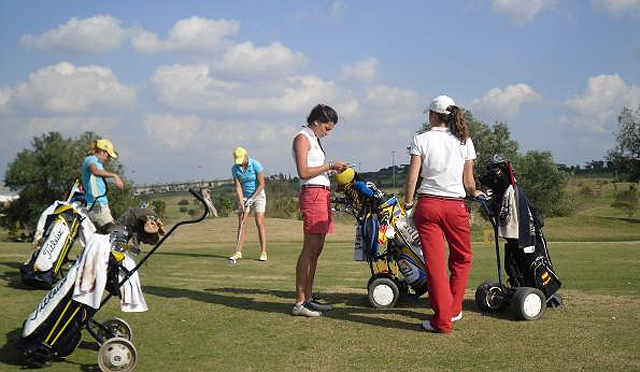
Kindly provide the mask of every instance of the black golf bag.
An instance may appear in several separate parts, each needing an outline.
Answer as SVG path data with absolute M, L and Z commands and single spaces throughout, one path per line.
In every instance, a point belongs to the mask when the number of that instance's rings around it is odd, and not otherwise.
M 548 306 L 558 305 L 562 302 L 556 293 L 562 285 L 554 269 L 542 229 L 543 222 L 521 188 L 517 184 L 511 162 L 501 155 L 495 155 L 491 158 L 486 172 L 480 179 L 482 185 L 491 190 L 491 197 L 488 204 L 492 218 L 495 218 L 499 236 L 506 239 L 504 264 L 508 277 L 508 282 L 511 287 L 527 287 L 536 288 L 544 293 Z
M 56 201 L 43 212 L 36 230 L 36 234 L 41 234 L 41 238 L 36 236 L 35 240 L 41 242 L 38 248 L 34 250 L 29 260 L 20 267 L 21 276 L 24 283 L 35 288 L 50 289 L 59 280 L 64 264 L 69 261 L 68 255 L 76 239 L 80 236 L 80 242 L 83 247 L 88 239 L 95 231 L 95 227 L 85 213 L 83 200 L 78 197 L 68 201 Z

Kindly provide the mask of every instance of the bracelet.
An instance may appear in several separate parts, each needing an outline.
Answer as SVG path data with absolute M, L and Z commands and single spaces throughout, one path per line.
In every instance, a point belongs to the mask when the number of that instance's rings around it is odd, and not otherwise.
M 404 209 L 407 210 L 412 209 L 413 205 L 413 203 L 405 203 L 404 205 Z

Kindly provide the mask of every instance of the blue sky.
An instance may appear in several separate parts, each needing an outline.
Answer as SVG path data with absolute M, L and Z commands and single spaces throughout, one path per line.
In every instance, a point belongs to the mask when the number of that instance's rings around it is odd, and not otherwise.
M 396 163 L 407 163 L 406 145 L 425 118 L 422 112 L 433 96 L 445 93 L 485 122 L 506 121 L 522 152 L 530 150 L 550 151 L 557 162 L 583 165 L 586 161 L 602 159 L 615 143 L 616 119 L 623 107 L 637 108 L 640 103 L 640 0 L 474 0 L 452 1 L 165 1 L 0 1 L 0 130 L 0 180 L 17 152 L 30 145 L 31 137 L 53 130 L 74 137 L 89 129 L 113 141 L 129 178 L 138 183 L 229 178 L 233 147 L 243 146 L 265 166 L 266 174 L 295 173 L 290 142 L 315 103 L 327 103 L 338 110 L 341 121 L 324 143 L 329 157 L 359 164 L 363 172 L 391 165 L 393 150 Z

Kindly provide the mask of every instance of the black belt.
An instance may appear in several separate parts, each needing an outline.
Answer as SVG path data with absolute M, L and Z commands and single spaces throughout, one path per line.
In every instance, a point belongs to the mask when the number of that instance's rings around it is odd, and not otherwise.
M 319 188 L 330 191 L 330 187 L 329 186 L 319 185 L 312 184 L 310 185 L 302 185 L 301 187 L 302 189 L 315 188 Z

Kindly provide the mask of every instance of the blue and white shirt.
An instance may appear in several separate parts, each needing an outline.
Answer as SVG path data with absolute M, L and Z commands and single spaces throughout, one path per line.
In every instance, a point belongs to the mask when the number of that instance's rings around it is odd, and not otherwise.
M 238 179 L 240 182 L 244 197 L 251 197 L 257 188 L 259 184 L 258 179 L 258 174 L 262 172 L 264 168 L 258 161 L 254 159 L 249 157 L 247 167 L 245 171 L 241 165 L 233 165 L 232 170 L 231 168 L 232 177 Z
M 101 170 L 105 168 L 96 156 L 92 155 L 86 157 L 81 169 L 81 176 L 87 204 L 90 208 L 98 196 L 97 204 L 102 205 L 108 205 L 108 200 L 106 194 L 106 183 L 102 177 L 98 177 L 92 174 L 89 168 L 90 164 L 95 164 L 97 168 Z

